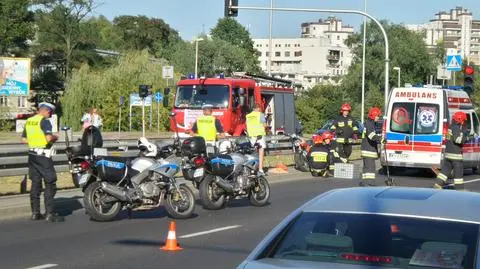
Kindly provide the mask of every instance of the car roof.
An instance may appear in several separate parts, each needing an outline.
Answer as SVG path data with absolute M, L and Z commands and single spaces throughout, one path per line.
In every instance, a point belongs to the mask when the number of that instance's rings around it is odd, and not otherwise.
M 313 199 L 301 209 L 305 212 L 333 212 L 359 214 L 363 213 L 368 214 L 393 215 L 400 216 L 466 222 L 480 224 L 480 216 L 478 213 L 478 204 L 480 204 L 480 194 L 472 192 L 468 192 L 449 190 L 441 190 L 424 188 L 402 187 L 373 187 L 363 188 L 360 187 L 356 188 L 350 188 L 336 189 L 320 195 Z

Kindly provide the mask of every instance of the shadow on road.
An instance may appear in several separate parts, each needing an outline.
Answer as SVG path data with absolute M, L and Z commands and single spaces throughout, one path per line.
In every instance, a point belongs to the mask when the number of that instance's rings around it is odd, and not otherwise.
M 80 196 L 73 196 L 75 197 L 63 198 L 55 198 L 54 202 L 55 204 L 55 209 L 57 213 L 61 216 L 68 216 L 73 214 L 74 212 L 78 210 L 83 209 L 83 205 L 80 203 L 79 199 L 83 197 Z
M 179 242 L 179 246 L 187 250 L 203 250 L 217 252 L 238 253 L 245 254 L 249 254 L 251 250 L 219 246 L 217 247 L 205 245 L 185 244 L 180 244 Z M 152 240 L 136 239 L 122 239 L 124 240 L 119 240 L 111 242 L 113 244 L 130 246 L 145 247 L 161 247 L 165 245 L 165 241 Z

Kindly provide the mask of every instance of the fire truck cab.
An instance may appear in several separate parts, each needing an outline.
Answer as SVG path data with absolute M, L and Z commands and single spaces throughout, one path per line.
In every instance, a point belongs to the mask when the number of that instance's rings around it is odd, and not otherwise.
M 453 114 L 460 110 L 467 114 L 466 128 L 467 140 L 463 146 L 464 168 L 479 169 L 480 155 L 479 118 L 467 93 L 460 89 L 443 89 L 439 87 L 428 86 L 423 88 L 414 87 L 408 88 L 394 88 L 390 95 L 387 113 L 383 128 L 386 149 L 381 151 L 381 163 L 385 166 L 388 159 L 388 166 L 401 167 L 434 168 L 439 168 L 443 157 L 449 127 Z
M 225 132 L 234 136 L 240 136 L 246 132 L 245 116 L 252 111 L 256 103 L 260 103 L 268 124 L 267 134 L 296 133 L 298 125 L 295 113 L 294 91 L 290 81 L 247 74 L 242 74 L 231 77 L 224 77 L 220 76 L 215 78 L 183 79 L 178 82 L 172 111 L 176 114 L 176 127 L 172 118 L 171 123 L 171 131 L 178 131 L 184 137 L 191 129 L 198 116 L 202 115 L 202 105 L 209 104 L 213 106 L 213 115 L 220 120 Z

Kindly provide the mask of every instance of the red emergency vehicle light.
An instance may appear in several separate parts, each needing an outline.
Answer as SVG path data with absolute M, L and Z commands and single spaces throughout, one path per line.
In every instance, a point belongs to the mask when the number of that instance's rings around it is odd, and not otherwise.
M 474 72 L 474 68 L 471 66 L 467 66 L 464 71 L 465 74 L 468 75 L 472 75 Z

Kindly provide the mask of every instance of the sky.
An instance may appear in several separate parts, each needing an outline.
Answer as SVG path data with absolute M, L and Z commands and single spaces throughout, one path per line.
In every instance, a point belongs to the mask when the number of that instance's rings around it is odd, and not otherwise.
M 224 0 L 97 0 L 101 5 L 93 12 L 95 16 L 102 15 L 112 20 L 115 16 L 124 15 L 143 15 L 162 19 L 180 33 L 181 37 L 187 41 L 204 32 L 208 34 L 220 18 L 224 16 Z M 386 19 L 394 23 L 417 24 L 425 23 L 434 18 L 434 15 L 440 11 L 448 11 L 458 6 L 466 8 L 473 13 L 474 19 L 480 20 L 480 0 L 274 0 L 274 7 L 333 9 L 347 9 L 364 10 L 364 1 L 367 1 L 367 13 L 378 19 Z M 353 26 L 357 31 L 363 21 L 363 16 L 356 15 L 321 13 L 280 12 L 275 12 L 273 17 L 272 36 L 276 38 L 292 38 L 301 36 L 301 22 L 309 22 L 330 16 L 336 16 L 342 19 L 345 24 Z M 250 31 L 252 38 L 267 38 L 269 33 L 269 11 L 239 10 L 239 14 L 236 19 Z M 249 6 L 270 7 L 270 0 L 239 0 L 239 6 Z

